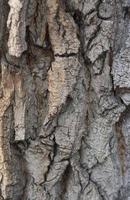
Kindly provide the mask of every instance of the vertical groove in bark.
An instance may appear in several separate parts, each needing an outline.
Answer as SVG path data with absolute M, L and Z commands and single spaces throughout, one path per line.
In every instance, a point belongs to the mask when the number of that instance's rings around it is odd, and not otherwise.
M 116 1 L 108 0 L 104 1 L 98 0 L 71 0 L 67 1 L 61 0 L 11 0 L 0 2 L 0 14 L 1 12 L 0 27 L 1 65 L 0 86 L 0 180 L 0 191 L 1 199 L 24 200 L 97 200 L 103 199 L 107 200 L 126 199 L 130 196 L 128 191 L 130 186 L 129 175 L 129 101 L 129 26 L 129 1 Z

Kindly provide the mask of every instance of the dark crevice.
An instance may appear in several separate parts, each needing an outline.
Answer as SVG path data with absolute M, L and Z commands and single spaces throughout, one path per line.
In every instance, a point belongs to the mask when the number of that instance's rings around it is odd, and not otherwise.
M 51 58 L 51 62 L 55 61 L 54 60 L 54 54 L 51 43 L 49 33 L 48 25 L 46 22 L 46 30 L 44 42 L 44 46 L 39 46 L 41 45 L 35 44 L 35 42 L 33 40 L 32 32 L 30 31 L 29 26 L 26 28 L 27 32 L 26 36 L 26 40 L 28 44 L 28 48 L 26 52 L 27 58 L 27 64 L 30 66 L 34 60 L 35 63 L 36 55 L 34 55 L 38 52 L 36 51 L 41 51 L 41 52 L 45 57 L 49 57 Z M 50 66 L 51 68 L 51 65 Z
M 26 140 L 22 141 L 14 141 L 9 144 L 13 145 L 11 146 L 17 150 L 17 152 L 18 152 L 22 155 L 23 155 L 25 151 L 29 148 L 30 143 L 29 139 L 28 141 Z
M 101 186 L 100 186 L 95 182 L 92 180 L 91 181 L 95 186 L 98 192 L 101 199 L 102 200 L 106 200 L 105 196 L 104 198 L 105 193 L 102 189 Z
M 46 48 L 52 50 L 50 51 L 54 51 L 52 49 L 51 41 L 50 40 L 49 31 L 48 22 L 46 25 L 46 31 L 45 38 L 45 42 L 44 40 L 45 46 Z
M 125 137 L 122 131 L 122 127 L 125 117 L 127 114 L 128 113 L 130 112 L 130 105 L 128 105 L 124 111 L 123 113 L 122 111 L 120 118 L 116 124 L 115 123 L 116 135 L 118 147 L 118 152 L 120 160 L 121 166 L 122 175 L 124 175 L 125 171 L 125 156 L 126 148 Z
M 126 87 L 121 87 L 117 86 L 115 89 L 116 93 L 118 94 L 122 93 L 120 94 L 130 93 L 130 88 Z
M 44 178 L 44 182 L 47 182 L 47 177 L 53 165 L 55 156 L 57 155 L 58 145 L 55 140 L 55 136 L 54 135 L 53 141 L 54 143 L 52 153 L 53 151 L 53 157 L 52 157 L 50 152 L 49 156 L 50 164 L 48 166 L 47 172 L 45 173 Z
M 109 61 L 110 71 L 110 75 L 112 86 L 112 90 L 111 90 L 113 94 L 116 99 L 119 99 L 119 103 L 120 101 L 120 100 L 117 95 L 116 92 L 115 88 L 114 85 L 115 87 L 114 80 L 112 71 L 113 65 L 113 57 L 114 57 L 113 53 L 113 49 L 111 48 L 110 47 L 109 56 Z
M 94 62 L 93 64 L 97 63 L 95 62 L 101 61 L 101 67 L 99 71 L 99 72 L 93 74 L 97 75 L 101 75 L 103 71 L 105 65 L 106 57 L 108 53 L 108 51 L 103 51 Z
M 83 18 L 84 18 L 82 12 L 78 10 L 75 10 L 73 16 L 73 18 L 75 22 L 78 26 L 80 29 L 84 23 Z
M 63 54 L 56 54 L 53 56 L 58 57 L 68 57 L 66 58 L 70 57 L 74 57 L 77 56 L 77 53 L 71 53 L 67 54 L 69 53 L 65 53 Z
M 90 45 L 95 38 L 96 38 L 99 33 L 101 28 L 100 29 L 100 25 L 101 24 L 97 25 L 97 29 L 96 30 L 91 36 L 91 37 L 88 42 L 86 49 L 90 49 Z M 91 46 L 91 48 L 92 48 L 92 47 Z
M 128 6 L 123 7 L 123 9 L 124 19 L 129 18 L 130 18 L 130 5 Z
M 84 20 L 90 15 L 96 11 L 96 9 L 92 9 L 84 16 Z
M 69 163 L 66 168 L 63 175 L 62 176 L 61 183 L 62 189 L 60 197 L 61 200 L 64 200 L 65 195 L 67 191 L 67 187 L 70 175 L 72 170 L 70 162 Z

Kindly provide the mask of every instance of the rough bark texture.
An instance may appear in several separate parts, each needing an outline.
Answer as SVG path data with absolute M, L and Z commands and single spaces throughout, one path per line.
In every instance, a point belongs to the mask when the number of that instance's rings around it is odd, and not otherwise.
M 0 200 L 130 200 L 130 77 L 130 0 L 0 0 Z

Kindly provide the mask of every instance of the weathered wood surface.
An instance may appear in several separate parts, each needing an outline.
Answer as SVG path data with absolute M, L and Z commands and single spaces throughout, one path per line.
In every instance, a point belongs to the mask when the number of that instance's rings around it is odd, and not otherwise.
M 8 200 L 130 200 L 130 0 L 124 0 L 39 0 L 0 0 L 0 7 L 0 117 L 0 199 Z

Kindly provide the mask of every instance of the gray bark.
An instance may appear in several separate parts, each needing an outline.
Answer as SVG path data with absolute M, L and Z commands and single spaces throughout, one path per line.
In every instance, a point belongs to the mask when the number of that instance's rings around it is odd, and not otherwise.
M 130 78 L 130 0 L 0 0 L 0 200 L 130 200 Z

